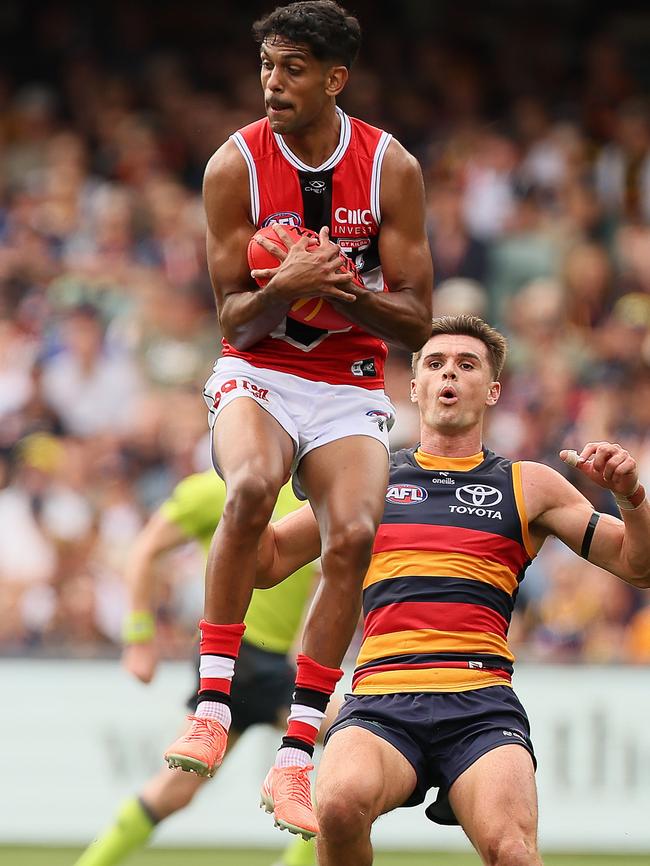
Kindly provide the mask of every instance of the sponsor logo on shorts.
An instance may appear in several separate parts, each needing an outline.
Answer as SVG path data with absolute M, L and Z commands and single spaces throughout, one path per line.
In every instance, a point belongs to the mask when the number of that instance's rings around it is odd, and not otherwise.
M 354 376 L 363 377 L 374 377 L 377 375 L 375 361 L 373 357 L 355 361 L 351 365 L 351 371 Z
M 513 737 L 521 740 L 526 743 L 526 737 L 521 733 L 516 731 L 510 730 L 502 730 L 502 733 L 504 736 L 512 738 Z
M 289 211 L 281 211 L 273 214 L 266 218 L 262 223 L 262 227 L 265 227 L 274 223 L 278 223 L 282 225 L 300 226 L 302 222 L 301 216 L 298 213 Z
M 249 380 L 244 378 L 234 378 L 224 382 L 214 396 L 213 407 L 216 410 L 219 406 L 223 396 L 235 390 L 243 390 L 247 392 L 253 397 L 264 402 L 268 402 L 269 389 L 261 388 L 257 385 Z
M 383 432 L 390 422 L 391 416 L 389 413 L 377 410 L 371 410 L 365 413 L 366 415 L 372 422 L 377 423 L 380 431 Z
M 419 486 L 407 484 L 399 484 L 397 485 L 390 485 L 387 490 L 386 499 L 390 502 L 402 505 L 416 505 L 422 503 L 428 498 L 428 494 L 426 490 Z

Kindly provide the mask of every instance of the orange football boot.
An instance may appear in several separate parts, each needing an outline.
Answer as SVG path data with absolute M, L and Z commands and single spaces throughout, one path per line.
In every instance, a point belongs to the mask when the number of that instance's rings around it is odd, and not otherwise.
M 227 745 L 228 733 L 221 723 L 212 719 L 189 715 L 188 719 L 191 723 L 189 729 L 174 742 L 166 751 L 164 757 L 170 769 L 179 768 L 188 772 L 192 772 L 204 777 L 212 777 L 223 760 Z
M 313 765 L 303 766 L 292 766 L 280 768 L 272 767 L 262 785 L 260 806 L 265 808 L 267 813 L 274 813 L 275 826 L 301 836 L 306 840 L 314 837 L 319 831 L 317 820 L 312 806 L 310 783 L 308 773 L 313 769 Z

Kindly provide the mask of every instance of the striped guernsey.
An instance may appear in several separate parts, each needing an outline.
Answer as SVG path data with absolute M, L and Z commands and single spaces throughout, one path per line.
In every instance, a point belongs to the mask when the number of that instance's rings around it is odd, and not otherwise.
M 363 597 L 364 633 L 353 681 L 354 694 L 380 694 L 400 692 L 448 692 L 510 684 L 514 657 L 508 646 L 507 635 L 518 587 L 534 554 L 529 538 L 521 485 L 521 464 L 504 459 L 486 449 L 470 458 L 435 457 L 413 448 L 393 454 L 384 516 L 376 536 L 371 563 L 365 579 Z

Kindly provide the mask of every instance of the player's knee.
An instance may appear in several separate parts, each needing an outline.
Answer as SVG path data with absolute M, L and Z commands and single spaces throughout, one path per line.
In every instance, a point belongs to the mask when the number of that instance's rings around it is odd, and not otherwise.
M 261 532 L 270 519 L 277 499 L 278 487 L 272 480 L 251 473 L 235 478 L 230 484 L 222 518 L 237 530 L 243 532 L 247 529 L 255 529 Z
M 343 569 L 347 574 L 359 571 L 365 573 L 369 564 L 376 530 L 373 522 L 369 519 L 358 518 L 338 527 L 333 528 L 327 534 L 322 551 L 323 569 L 325 573 L 331 573 Z
M 369 834 L 374 817 L 374 805 L 369 797 L 361 790 L 355 791 L 346 787 L 344 795 L 340 790 L 320 791 L 317 800 L 317 814 L 321 835 L 328 841 L 341 844 Z
M 511 832 L 501 833 L 494 833 L 485 847 L 486 866 L 536 866 L 540 863 L 536 840 L 515 829 Z

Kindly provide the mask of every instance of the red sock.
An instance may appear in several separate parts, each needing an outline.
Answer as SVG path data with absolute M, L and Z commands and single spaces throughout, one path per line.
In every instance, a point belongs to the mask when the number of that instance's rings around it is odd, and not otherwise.
M 235 663 L 245 629 L 244 623 L 232 624 L 214 624 L 201 619 L 199 626 L 201 631 L 200 650 L 200 685 L 198 699 L 199 704 L 205 701 L 230 704 L 230 692 Z
M 315 742 L 331 695 L 343 673 L 342 669 L 326 667 L 305 655 L 300 653 L 297 660 L 297 668 L 296 685 L 288 721 L 287 733 L 283 738 L 276 765 L 285 766 L 285 759 L 290 756 L 280 754 L 285 750 L 290 750 L 293 758 L 300 758 L 300 752 L 305 752 L 305 761 L 313 755 Z M 296 759 L 289 762 L 296 763 Z

